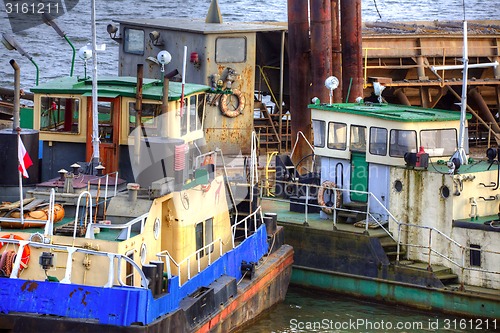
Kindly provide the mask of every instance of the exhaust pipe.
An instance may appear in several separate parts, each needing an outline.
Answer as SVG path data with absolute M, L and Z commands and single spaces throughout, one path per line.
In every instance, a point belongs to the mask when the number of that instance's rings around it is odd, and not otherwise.
M 16 131 L 20 126 L 20 68 L 14 59 L 11 59 L 10 62 L 11 65 L 14 70 L 14 101 L 13 122 L 13 131 Z

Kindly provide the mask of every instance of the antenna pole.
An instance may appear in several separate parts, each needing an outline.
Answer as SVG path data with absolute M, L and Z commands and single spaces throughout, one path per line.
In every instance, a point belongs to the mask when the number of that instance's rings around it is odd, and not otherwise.
M 92 124 L 93 128 L 92 137 L 92 145 L 93 149 L 92 164 L 93 166 L 97 166 L 100 160 L 99 147 L 98 119 L 98 100 L 97 77 L 97 63 L 96 40 L 96 28 L 95 5 L 95 0 L 91 1 L 92 9 L 91 7 L 92 39 L 92 52 L 93 66 L 92 89 Z

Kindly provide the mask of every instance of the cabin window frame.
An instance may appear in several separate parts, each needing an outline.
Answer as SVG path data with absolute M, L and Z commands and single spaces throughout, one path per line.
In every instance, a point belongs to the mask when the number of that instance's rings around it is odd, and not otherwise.
M 144 29 L 138 29 L 129 27 L 125 27 L 123 31 L 123 52 L 129 54 L 140 55 L 144 55 L 145 49 L 145 33 Z M 130 43 L 131 38 L 130 37 L 130 33 L 131 31 L 140 32 L 142 33 L 142 46 L 140 50 L 138 48 L 134 49 L 132 49 L 128 46 L 134 45 Z M 140 43 L 137 43 L 137 47 L 138 45 Z
M 161 102 L 151 101 L 143 101 L 142 103 L 143 107 L 141 111 L 141 125 L 145 128 L 147 132 L 152 132 L 147 134 L 150 136 L 155 132 L 160 132 L 159 126 L 158 117 L 161 116 Z M 129 135 L 132 135 L 132 132 L 136 129 L 135 124 L 135 118 L 132 123 L 131 118 L 136 116 L 135 105 L 135 100 L 127 100 L 128 110 L 128 117 L 127 121 L 129 130 Z M 144 111 L 144 105 L 156 106 L 150 110 L 145 114 Z M 148 119 L 145 122 L 144 119 Z
M 413 152 L 417 153 L 417 131 L 413 130 L 397 129 L 392 129 L 390 130 L 389 139 L 389 157 L 403 158 L 405 153 Z M 404 132 L 412 133 L 414 138 L 414 145 L 412 149 L 408 149 L 403 151 L 401 149 L 397 149 L 393 146 L 402 147 L 404 145 L 396 144 L 396 141 L 399 141 L 399 136 L 397 137 L 393 136 L 393 133 L 400 133 Z M 398 139 L 393 143 L 393 138 L 394 138 Z
M 199 251 L 204 248 L 204 221 L 200 221 L 202 222 L 198 222 L 195 226 L 195 242 L 196 248 L 197 258 L 200 258 L 204 256 L 204 251 Z
M 198 252 L 197 258 L 199 259 L 210 253 L 214 252 L 214 243 L 213 245 L 214 239 L 214 216 L 197 223 L 195 226 L 195 237 L 196 251 L 203 249 L 203 251 Z M 210 244 L 212 244 L 211 246 L 207 247 Z
M 203 131 L 203 127 L 206 108 L 206 93 L 201 92 L 199 93 L 194 93 L 184 97 L 184 100 L 179 99 L 177 106 L 179 107 L 176 112 L 176 115 L 179 126 L 180 137 L 185 137 L 193 133 Z M 190 123 L 195 119 L 195 123 L 194 130 Z
M 382 156 L 386 156 L 388 152 L 388 132 L 387 128 L 383 127 L 372 126 L 371 128 L 370 126 L 369 139 L 369 153 L 373 155 Z M 377 133 L 373 133 L 372 130 L 381 131 L 379 130 L 385 131 L 385 138 L 384 142 L 375 141 L 380 137 L 381 134 Z M 373 141 L 372 138 L 376 138 Z M 374 145 L 378 145 L 375 148 Z
M 477 244 L 470 244 L 469 247 L 469 263 L 470 267 L 481 267 L 482 263 L 481 256 L 481 245 Z
M 214 218 L 212 217 L 207 219 L 203 222 L 205 223 L 204 230 L 204 236 L 205 246 L 214 242 L 214 230 L 213 226 Z M 205 255 L 209 255 L 208 254 L 213 252 L 214 250 L 214 245 L 213 243 L 210 247 L 206 248 L 205 249 Z
M 457 128 L 441 128 L 439 129 L 424 129 L 419 132 L 420 138 L 420 146 L 423 146 L 425 151 L 429 154 L 429 157 L 440 157 L 449 156 L 453 155 L 457 149 L 458 145 Z M 439 132 L 443 133 L 446 131 L 453 131 L 453 135 L 449 137 L 445 137 L 441 136 L 441 138 L 432 138 L 432 140 L 437 141 L 441 141 L 442 143 L 440 147 L 435 147 L 431 148 L 428 144 L 425 144 L 422 135 L 425 132 L 434 132 L 438 133 Z M 447 149 L 448 144 L 451 138 L 455 139 L 454 140 L 454 147 L 450 147 Z M 443 152 L 440 154 L 434 149 L 440 149 L 443 148 Z
M 347 138 L 348 128 L 347 123 L 337 122 L 328 122 L 328 126 L 327 147 L 330 149 L 342 151 L 346 151 L 347 149 Z M 332 131 L 336 133 L 332 134 L 335 136 L 337 135 L 336 131 L 342 131 L 342 127 L 344 132 L 343 137 L 343 142 L 341 141 L 333 141 L 333 142 L 330 140 Z M 336 129 L 335 130 L 335 125 L 341 125 L 341 127 Z M 333 130 L 331 125 L 333 125 Z
M 246 36 L 239 36 L 225 37 L 221 36 L 216 38 L 215 43 L 215 61 L 217 64 L 222 63 L 245 63 L 247 59 L 248 45 Z M 230 40 L 235 41 L 242 41 L 242 45 L 238 45 L 234 43 L 230 43 Z M 244 53 L 238 57 L 239 52 Z
M 312 120 L 313 136 L 313 145 L 314 147 L 323 148 L 325 147 L 326 135 L 325 136 L 326 130 L 326 122 L 322 120 L 314 119 Z
M 350 135 L 349 142 L 349 149 L 350 151 L 359 152 L 366 152 L 367 139 L 367 128 L 366 126 L 358 125 L 351 125 L 349 131 Z
M 125 266 L 125 281 L 126 285 L 133 286 L 134 286 L 134 270 L 133 265 L 126 261 Z M 127 257 L 133 261 L 134 261 L 134 256 L 135 250 L 131 250 L 125 253 L 126 258 Z
M 79 97 L 71 95 L 40 95 L 39 100 L 38 127 L 40 132 L 53 134 L 74 135 L 79 135 L 82 133 L 82 129 L 81 125 L 82 121 L 83 100 Z M 59 118 L 61 110 L 62 100 L 72 100 L 74 105 L 71 110 L 72 114 L 71 119 L 71 131 L 64 131 L 57 130 L 57 124 L 54 124 L 55 128 L 54 130 L 47 129 L 50 125 L 50 120 L 55 115 L 50 111 L 55 111 L 54 106 L 59 109 L 57 118 Z M 43 118 L 45 113 L 49 120 L 49 126 L 43 126 L 42 116 Z M 47 107 L 43 108 L 43 99 L 48 99 Z M 64 113 L 62 123 L 64 124 L 66 119 Z M 74 126 L 77 131 L 72 131 Z M 76 118 L 74 117 L 75 111 L 77 114 Z M 61 123 L 60 118 L 57 123 Z

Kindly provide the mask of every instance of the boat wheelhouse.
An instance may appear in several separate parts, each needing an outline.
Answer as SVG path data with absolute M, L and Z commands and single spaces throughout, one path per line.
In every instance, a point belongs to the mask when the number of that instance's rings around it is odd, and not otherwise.
M 120 176 L 129 181 L 134 181 L 130 152 L 138 150 L 130 149 L 130 145 L 134 145 L 134 129 L 139 128 L 153 140 L 158 137 L 166 136 L 190 142 L 203 146 L 203 122 L 205 114 L 205 99 L 210 87 L 188 83 L 183 86 L 178 82 L 170 82 L 168 86 L 168 103 L 163 103 L 163 84 L 161 80 L 143 79 L 140 111 L 137 110 L 137 79 L 133 77 L 115 77 L 102 77 L 98 79 L 98 109 L 97 122 L 100 141 L 100 156 L 107 173 L 120 172 Z M 34 111 L 34 129 L 40 131 L 39 138 L 42 143 L 42 180 L 51 179 L 58 170 L 67 168 L 75 162 L 90 161 L 92 154 L 92 83 L 90 79 L 78 79 L 74 77 L 66 77 L 41 84 L 33 88 L 35 104 Z

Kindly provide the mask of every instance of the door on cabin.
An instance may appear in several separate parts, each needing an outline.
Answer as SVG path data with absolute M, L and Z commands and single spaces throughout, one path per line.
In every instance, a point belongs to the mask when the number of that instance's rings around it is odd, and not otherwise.
M 100 162 L 105 168 L 105 173 L 110 173 L 118 171 L 119 157 L 119 145 L 120 123 L 120 102 L 119 98 L 98 98 L 98 131 L 100 140 L 99 151 Z M 92 160 L 93 150 L 92 142 L 93 126 L 92 103 L 92 98 L 88 97 L 87 122 L 87 148 L 86 152 L 87 161 Z
M 366 192 L 368 191 L 368 178 L 369 166 L 366 160 L 366 127 L 351 125 L 350 132 L 351 169 L 350 189 L 352 190 Z M 366 193 L 351 192 L 351 196 L 350 197 L 352 201 L 363 202 L 367 202 L 368 198 Z

